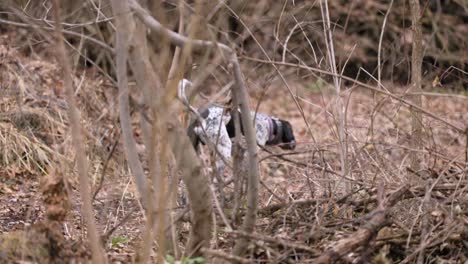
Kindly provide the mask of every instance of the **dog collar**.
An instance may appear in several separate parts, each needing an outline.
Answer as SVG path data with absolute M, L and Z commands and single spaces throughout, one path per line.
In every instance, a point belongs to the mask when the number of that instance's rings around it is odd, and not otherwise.
M 269 145 L 274 145 L 280 143 L 281 141 L 283 128 L 282 130 L 282 124 L 278 119 L 274 118 L 269 118 L 269 137 L 267 142 L 265 143 Z

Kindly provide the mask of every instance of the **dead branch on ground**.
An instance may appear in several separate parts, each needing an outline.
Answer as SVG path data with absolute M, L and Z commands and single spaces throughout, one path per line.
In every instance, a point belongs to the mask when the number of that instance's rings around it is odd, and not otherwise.
M 361 246 L 363 246 L 371 241 L 381 228 L 386 225 L 388 220 L 387 216 L 389 210 L 405 193 L 409 191 L 409 185 L 405 185 L 391 194 L 384 200 L 379 202 L 379 206 L 364 218 L 366 222 L 363 227 L 359 229 L 350 236 L 337 242 L 337 244 L 325 252 L 320 257 L 316 259 L 314 263 L 331 263 L 337 261 L 343 256 L 351 252 Z

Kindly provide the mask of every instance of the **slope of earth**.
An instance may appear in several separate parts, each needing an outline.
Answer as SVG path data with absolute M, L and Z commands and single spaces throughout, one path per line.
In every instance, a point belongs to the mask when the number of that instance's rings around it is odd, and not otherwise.
M 42 263 L 52 261 L 64 262 L 77 261 L 88 258 L 89 254 L 86 249 L 86 235 L 80 210 L 81 204 L 78 189 L 78 180 L 74 166 L 74 151 L 70 137 L 66 102 L 64 98 L 61 71 L 54 60 L 33 54 L 26 56 L 18 52 L 9 40 L 15 38 L 8 34 L 0 35 L 0 86 L 1 90 L 0 105 L 0 147 L 0 262 L 10 262 L 14 260 L 30 260 Z M 124 156 L 119 141 L 120 135 L 117 128 L 116 91 L 113 85 L 92 70 L 77 70 L 74 80 L 87 148 L 87 156 L 90 168 L 89 175 L 95 195 L 94 204 L 96 219 L 105 240 L 106 249 L 112 259 L 128 262 L 134 252 L 130 246 L 139 235 L 141 223 L 140 206 L 135 198 Z M 47 204 L 47 197 L 41 190 L 46 186 L 50 175 L 58 175 L 67 183 L 62 186 L 66 191 L 59 196 L 70 202 L 66 205 Z M 50 246 L 53 241 L 46 236 L 50 230 L 57 230 L 58 223 L 63 234 L 61 242 L 64 254 L 55 254 L 57 249 Z M 65 208 L 66 217 L 50 220 L 45 213 L 50 209 Z M 43 250 L 33 251 L 26 250 L 35 239 L 44 246 Z M 120 224 L 124 218 L 126 225 Z
M 452 224 L 451 233 L 461 234 L 460 227 L 467 223 L 465 136 L 446 126 L 443 121 L 465 128 L 468 120 L 468 99 L 462 96 L 429 95 L 424 98 L 424 108 L 442 120 L 424 115 L 423 124 L 424 132 L 421 164 L 424 170 L 415 172 L 408 171 L 410 145 L 411 117 L 408 108 L 396 100 L 357 88 L 347 89 L 341 95 L 346 109 L 346 141 L 339 146 L 334 90 L 319 81 L 299 80 L 291 76 L 290 91 L 278 79 L 270 83 L 265 94 L 258 76 L 248 76 L 250 72 L 246 71 L 253 110 L 260 103 L 259 111 L 288 120 L 293 125 L 298 145 L 297 150 L 285 152 L 273 147 L 260 152 L 261 167 L 260 218 L 256 228 L 257 232 L 298 242 L 324 249 L 329 241 L 345 236 L 354 230 L 353 221 L 364 213 L 350 211 L 337 201 L 346 194 L 347 185 L 356 190 L 353 200 L 363 199 L 374 193 L 378 183 L 384 182 L 387 189 L 394 189 L 406 181 L 407 177 L 416 175 L 424 180 L 450 184 L 457 181 L 462 192 L 441 193 L 439 199 L 448 198 L 454 208 L 446 209 L 447 201 L 432 206 L 434 221 Z M 81 204 L 67 117 L 60 70 L 55 61 L 35 55 L 25 56 L 19 53 L 8 43 L 9 35 L 1 35 L 0 40 L 0 69 L 1 73 L 0 124 L 1 151 L 0 156 L 0 263 L 14 260 L 51 261 L 57 258 L 80 261 L 89 258 L 85 243 L 86 235 L 80 210 Z M 74 80 L 86 141 L 94 201 L 95 218 L 105 241 L 105 249 L 112 261 L 130 262 L 134 257 L 145 224 L 123 153 L 120 137 L 115 86 L 92 69 L 76 70 Z M 405 212 L 397 215 L 402 226 L 409 225 L 417 213 L 419 202 L 399 205 L 399 209 L 406 207 Z M 306 207 L 313 201 L 334 201 L 323 205 L 299 210 L 291 205 L 300 200 Z M 341 175 L 340 152 L 346 146 L 347 171 L 345 179 Z M 270 248 L 256 248 L 253 256 L 261 259 L 276 251 Z M 36 252 L 26 251 L 35 239 L 45 246 Z M 233 242 L 220 239 L 213 242 L 217 248 L 227 247 Z M 61 245 L 61 254 L 51 254 L 49 244 Z M 51 186 L 59 186 L 67 192 L 47 193 Z M 455 252 L 460 242 L 455 241 L 444 248 Z M 393 93 L 404 93 L 404 88 L 393 88 Z M 45 236 L 58 228 L 62 231 L 52 236 Z M 58 196 L 66 203 L 48 198 Z M 140 131 L 135 128 L 134 134 L 139 139 Z M 285 259 L 293 253 L 285 251 Z M 279 205 L 272 214 L 271 207 Z

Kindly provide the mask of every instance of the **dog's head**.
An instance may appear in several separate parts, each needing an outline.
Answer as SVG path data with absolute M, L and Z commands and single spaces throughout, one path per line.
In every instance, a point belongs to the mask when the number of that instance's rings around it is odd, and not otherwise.
M 282 149 L 292 150 L 296 148 L 296 143 L 292 126 L 291 125 L 288 121 L 282 120 L 280 118 L 279 122 L 281 122 L 281 127 L 280 125 L 281 133 L 281 141 L 279 145 Z

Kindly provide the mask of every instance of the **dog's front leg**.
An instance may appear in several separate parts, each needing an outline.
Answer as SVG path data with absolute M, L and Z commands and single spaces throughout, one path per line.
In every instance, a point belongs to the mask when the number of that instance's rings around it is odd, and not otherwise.
M 208 126 L 204 124 L 201 126 L 194 127 L 194 131 L 204 143 L 209 145 L 214 154 L 217 158 L 215 164 L 218 176 L 223 176 L 226 165 L 230 160 L 232 144 L 225 126 L 224 122 L 219 119 L 217 123 L 212 120 Z
M 224 125 L 223 125 L 221 129 L 218 141 L 216 146 L 218 158 L 217 157 L 216 165 L 218 172 L 221 177 L 223 176 L 226 165 L 226 163 L 230 161 L 230 160 L 232 145 L 231 141 L 227 132 Z

